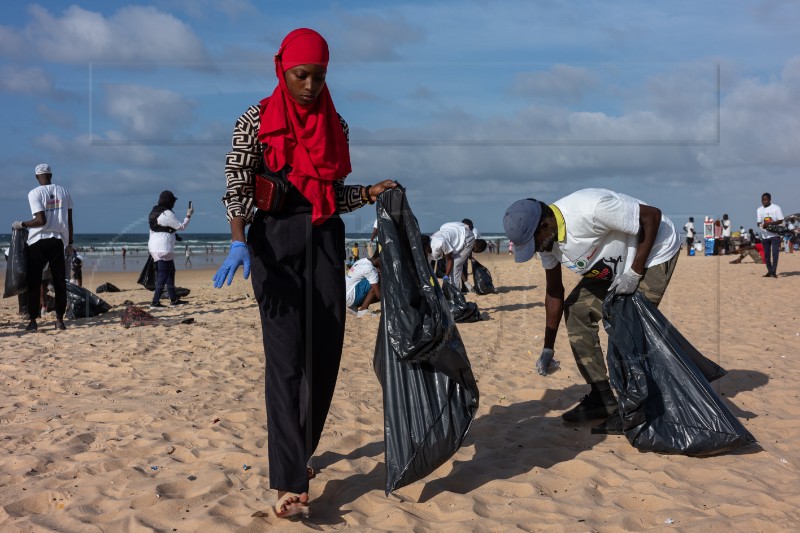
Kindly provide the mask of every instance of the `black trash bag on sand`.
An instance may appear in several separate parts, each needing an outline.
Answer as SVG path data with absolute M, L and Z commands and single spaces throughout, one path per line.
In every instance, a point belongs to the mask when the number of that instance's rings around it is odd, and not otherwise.
M 382 310 L 374 358 L 374 367 L 383 390 L 386 481 L 386 494 L 423 478 L 451 458 L 462 444 L 478 408 L 479 393 L 465 349 L 451 316 L 444 296 L 429 268 L 422 246 L 418 224 L 407 203 L 404 190 L 399 188 L 382 192 L 377 203 L 379 239 L 381 246 L 381 296 Z
M 473 275 L 473 284 L 474 292 L 479 295 L 482 295 L 494 293 L 495 291 L 491 274 L 487 268 L 473 258 L 472 260 L 471 258 Z
M 457 323 L 465 323 L 481 321 L 481 313 L 476 303 L 467 301 L 463 293 L 457 289 L 451 280 L 442 281 L 442 290 L 449 307 L 453 320 Z
M 7 259 L 5 283 L 3 298 L 14 296 L 27 292 L 26 263 L 26 246 L 28 234 L 27 229 L 17 230 L 12 230 L 11 241 Z
M 639 291 L 629 296 L 607 296 L 603 304 L 604 326 L 609 338 L 607 354 L 610 380 L 617 395 L 624 432 L 630 443 L 639 450 L 700 456 L 727 452 L 755 442 L 755 438 L 747 431 L 711 388 L 709 381 L 725 375 L 726 371 L 700 354 Z
M 70 319 L 76 319 L 92 317 L 102 314 L 111 309 L 110 305 L 99 297 L 87 289 L 68 282 L 67 283 L 67 305 L 66 316 Z
M 153 291 L 155 290 L 156 278 L 156 267 L 155 262 L 150 254 L 149 254 L 138 279 L 137 283 L 143 286 L 147 289 Z
M 115 292 L 121 292 L 121 289 L 120 289 L 114 285 L 109 282 L 106 282 L 97 287 L 96 290 L 97 293 L 110 292 L 108 293 Z

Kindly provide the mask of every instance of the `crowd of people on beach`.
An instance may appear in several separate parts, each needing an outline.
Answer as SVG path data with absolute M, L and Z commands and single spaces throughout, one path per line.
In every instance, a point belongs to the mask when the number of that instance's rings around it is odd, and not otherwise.
M 250 279 L 259 312 L 266 365 L 265 379 L 270 487 L 278 492 L 273 512 L 283 519 L 309 513 L 309 482 L 317 475 L 310 460 L 317 450 L 337 382 L 347 314 L 360 318 L 378 316 L 369 306 L 381 302 L 381 255 L 377 220 L 364 255 L 356 242 L 347 247 L 341 215 L 375 203 L 380 194 L 399 185 L 389 178 L 368 186 L 344 183 L 351 169 L 347 123 L 337 112 L 325 81 L 329 59 L 328 44 L 318 32 L 303 28 L 288 33 L 274 57 L 277 85 L 269 96 L 251 106 L 237 119 L 225 163 L 226 190 L 222 200 L 230 227 L 231 244 L 224 261 L 213 276 L 214 288 L 230 285 L 240 267 L 244 278 Z M 692 216 L 684 226 L 685 239 L 658 207 L 619 192 L 599 188 L 578 190 L 556 201 L 527 198 L 512 203 L 502 216 L 509 252 L 517 262 L 526 262 L 538 255 L 545 273 L 543 341 L 535 369 L 546 377 L 555 365 L 555 340 L 563 319 L 574 361 L 587 386 L 587 394 L 561 417 L 566 422 L 598 421 L 591 433 L 622 435 L 622 422 L 598 335 L 605 295 L 629 295 L 638 292 L 657 307 L 676 269 L 682 242 L 691 256 L 698 237 Z M 48 266 L 55 293 L 56 329 L 63 330 L 66 305 L 65 256 L 73 257 L 73 200 L 68 190 L 52 182 L 52 171 L 46 163 L 34 168 L 39 185 L 28 196 L 33 219 L 14 223 L 13 230 L 27 230 L 28 264 L 27 295 L 28 331 L 37 331 L 43 270 Z M 768 277 L 777 278 L 778 254 L 788 226 L 790 243 L 794 246 L 800 227 L 764 194 L 757 215 L 759 236 L 741 227 L 736 234 L 727 213 L 712 224 L 715 254 L 738 253 L 737 263 L 746 257 L 763 258 Z M 160 308 L 164 290 L 172 307 L 184 303 L 175 292 L 175 232 L 187 229 L 194 211 L 190 201 L 184 217 L 175 216 L 176 195 L 165 189 L 148 217 L 150 230 L 148 250 L 155 265 L 156 281 L 150 309 Z M 500 243 L 483 240 L 471 219 L 443 223 L 435 233 L 422 236 L 421 244 L 429 261 L 443 263 L 443 280 L 466 292 L 471 289 L 465 269 L 473 253 L 500 252 Z M 562 274 L 569 270 L 582 277 L 572 291 L 566 295 Z M 188 245 L 183 249 L 185 267 L 190 269 L 193 252 Z

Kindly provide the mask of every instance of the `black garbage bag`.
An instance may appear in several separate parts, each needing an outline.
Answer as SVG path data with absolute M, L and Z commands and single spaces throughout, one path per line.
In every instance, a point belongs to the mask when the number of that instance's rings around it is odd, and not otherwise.
M 26 253 L 28 230 L 24 229 L 18 230 L 12 229 L 11 241 L 7 259 L 5 283 L 3 297 L 5 298 L 21 294 L 27 292 L 26 265 Z
M 153 291 L 155 290 L 156 278 L 156 267 L 155 262 L 149 253 L 148 257 L 137 281 L 137 283 L 143 286 L 147 289 Z
M 121 289 L 120 289 L 114 285 L 108 282 L 107 282 L 95 288 L 97 293 L 110 292 L 121 292 Z
M 701 456 L 727 452 L 755 442 L 755 438 L 748 432 L 713 391 L 706 376 L 715 379 L 725 374 L 723 369 L 700 354 L 639 291 L 629 296 L 608 296 L 603 304 L 604 326 L 609 338 L 607 354 L 610 380 L 616 392 L 625 435 L 633 446 L 640 450 Z
M 106 312 L 111 309 L 110 305 L 89 290 L 71 283 L 67 282 L 67 309 L 66 314 L 69 319 L 75 319 L 86 318 L 96 316 Z
M 473 258 L 471 261 L 472 263 L 473 277 L 473 287 L 476 294 L 481 295 L 490 294 L 495 292 L 495 287 L 494 287 L 491 274 L 487 268 Z
M 381 292 L 382 312 L 374 357 L 374 367 L 383 390 L 386 480 L 386 494 L 425 477 L 449 459 L 462 444 L 478 408 L 479 393 L 465 349 L 451 316 L 442 291 L 432 275 L 423 250 L 417 222 L 408 205 L 403 188 L 382 192 L 377 203 L 379 239 L 381 246 Z
M 476 303 L 467 301 L 463 293 L 457 289 L 451 280 L 444 280 L 442 283 L 442 291 L 448 303 L 449 309 L 455 323 L 465 323 L 481 321 L 481 313 Z

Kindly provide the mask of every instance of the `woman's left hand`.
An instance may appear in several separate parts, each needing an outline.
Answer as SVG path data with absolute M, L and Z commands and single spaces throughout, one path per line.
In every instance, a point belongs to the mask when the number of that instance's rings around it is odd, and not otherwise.
M 385 180 L 380 182 L 369 187 L 367 192 L 368 192 L 371 201 L 375 202 L 380 194 L 386 190 L 395 188 L 399 185 L 396 181 L 392 180 Z

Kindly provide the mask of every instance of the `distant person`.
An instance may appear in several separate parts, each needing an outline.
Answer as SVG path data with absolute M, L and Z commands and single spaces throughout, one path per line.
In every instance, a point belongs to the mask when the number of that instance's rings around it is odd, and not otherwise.
M 177 199 L 171 191 L 165 190 L 160 193 L 158 202 L 152 209 L 148 218 L 150 229 L 148 245 L 148 250 L 156 265 L 156 280 L 154 293 L 150 308 L 159 308 L 165 306 L 159 302 L 165 287 L 170 301 L 170 306 L 179 305 L 185 303 L 178 298 L 175 288 L 175 279 L 174 248 L 176 240 L 175 232 L 187 228 L 194 210 L 190 201 L 184 220 L 179 221 L 173 211 Z
M 761 198 L 762 206 L 757 209 L 757 222 L 758 226 L 761 230 L 761 243 L 764 248 L 765 263 L 767 267 L 767 272 L 763 277 L 768 277 L 777 278 L 777 271 L 778 257 L 781 245 L 781 236 L 767 228 L 773 226 L 780 225 L 783 221 L 784 216 L 781 209 L 778 205 L 771 202 L 771 193 L 764 193 Z
M 461 276 L 462 280 L 462 285 L 465 286 L 467 291 L 472 290 L 472 286 L 468 281 L 468 269 L 469 261 L 465 261 L 463 267 Z M 476 241 L 480 238 L 480 232 L 475 228 L 472 220 L 468 218 L 462 220 L 463 224 L 467 225 L 472 232 L 474 237 Z M 470 252 L 469 257 L 471 260 L 472 256 L 472 252 Z M 488 242 L 487 247 L 488 249 Z
M 694 217 L 689 217 L 688 222 L 684 226 L 684 230 L 686 234 L 687 255 L 691 255 L 691 251 L 694 246 L 694 241 L 696 233 L 694 223 Z
M 460 290 L 462 285 L 461 273 L 465 262 L 474 248 L 479 253 L 486 249 L 486 242 L 481 239 L 476 241 L 473 233 L 466 224 L 459 222 L 444 223 L 438 231 L 431 235 L 429 240 L 423 240 L 423 249 L 432 261 L 445 260 L 445 278 L 451 280 L 456 288 Z
M 723 250 L 726 255 L 730 253 L 731 234 L 731 222 L 727 213 L 723 215 L 721 223 L 722 229 L 722 246 Z
M 738 264 L 742 263 L 743 259 L 749 257 L 757 264 L 764 264 L 764 250 L 763 246 L 760 242 L 753 244 L 742 244 L 735 250 L 739 255 L 739 257 L 729 262 L 732 264 Z
M 191 249 L 188 244 L 185 247 L 185 261 L 184 266 L 187 268 L 191 269 L 192 267 L 192 259 L 191 259 L 193 254 Z
M 70 282 L 79 287 L 82 287 L 82 259 L 79 255 L 75 254 L 72 259 L 71 265 L 71 269 L 72 269 Z
M 379 272 L 381 267 L 379 254 L 377 250 L 371 257 L 357 260 L 347 272 L 345 281 L 347 309 L 358 317 L 374 316 L 376 314 L 368 309 L 369 305 L 375 302 L 379 302 L 381 297 Z
M 554 356 L 554 346 L 562 315 L 566 322 L 569 341 L 579 371 L 591 389 L 575 407 L 561 414 L 565 422 L 580 422 L 605 418 L 603 423 L 593 428 L 591 433 L 608 434 L 622 434 L 622 424 L 617 401 L 612 391 L 597 329 L 602 320 L 602 305 L 607 292 L 625 295 L 638 291 L 655 305 L 659 304 L 670 281 L 679 257 L 680 239 L 671 221 L 658 209 L 629 196 L 604 189 L 584 189 L 571 194 L 549 205 L 534 199 L 519 200 L 510 206 L 504 215 L 504 230 L 515 246 L 515 262 L 526 262 L 539 252 L 546 279 L 544 303 L 546 317 L 542 352 L 536 368 L 540 374 L 547 375 L 547 369 Z M 566 298 L 562 276 L 562 266 L 583 277 Z
M 67 303 L 65 257 L 73 256 L 73 230 L 72 213 L 73 203 L 69 191 L 61 185 L 52 184 L 52 172 L 49 164 L 40 164 L 35 167 L 35 176 L 40 185 L 29 192 L 28 198 L 33 220 L 12 223 L 14 229 L 28 228 L 27 269 L 28 302 L 27 307 L 30 319 L 25 331 L 34 331 L 38 329 L 37 320 L 40 316 L 40 299 L 43 269 L 48 263 L 55 294 L 56 330 L 66 330 L 63 320 Z
M 514 249 L 513 242 L 509 241 L 508 248 L 508 254 L 511 255 L 513 254 Z
M 358 243 L 352 243 L 351 246 L 351 259 L 353 263 L 354 263 L 359 260 L 359 247 Z
M 123 260 L 123 261 L 126 259 L 127 251 L 126 247 L 123 246 L 121 252 Z

